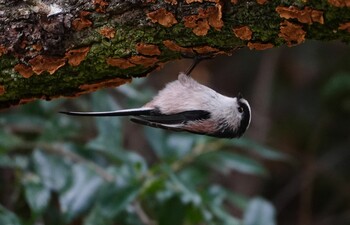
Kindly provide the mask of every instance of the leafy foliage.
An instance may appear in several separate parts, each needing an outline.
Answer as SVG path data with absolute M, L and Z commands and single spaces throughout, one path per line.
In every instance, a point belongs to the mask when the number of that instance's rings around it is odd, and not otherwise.
M 219 183 L 214 183 L 211 177 L 221 174 L 225 176 L 232 170 L 256 176 L 265 176 L 269 173 L 264 166 L 250 155 L 255 155 L 268 160 L 285 160 L 285 155 L 246 139 L 225 141 L 202 136 L 179 133 L 168 133 L 158 129 L 144 128 L 145 140 L 143 151 L 152 151 L 155 157 L 150 161 L 138 151 L 132 151 L 125 148 L 124 139 L 126 134 L 122 131 L 125 126 L 120 118 L 74 118 L 57 114 L 58 109 L 64 107 L 64 100 L 52 103 L 38 102 L 24 106 L 21 111 L 2 115 L 1 126 L 8 128 L 0 131 L 0 164 L 2 168 L 8 168 L 17 175 L 15 182 L 19 182 L 19 195 L 15 204 L 25 204 L 24 208 L 17 208 L 12 212 L 0 206 L 0 224 L 13 225 L 37 223 L 41 221 L 47 224 L 75 224 L 96 225 L 128 224 L 132 225 L 145 224 L 175 225 L 186 224 L 219 224 L 236 225 L 248 220 L 247 224 L 255 224 L 263 216 L 258 213 L 273 211 L 273 207 L 265 201 L 250 203 L 250 199 L 227 189 Z M 82 110 L 116 110 L 118 105 L 111 95 L 103 90 L 91 96 L 91 100 L 84 98 L 74 102 L 73 106 Z M 131 104 L 142 104 L 140 95 L 134 88 L 121 88 L 122 93 L 135 100 Z M 227 205 L 238 208 L 245 217 L 232 216 Z M 274 225 L 274 218 L 270 216 L 262 219 Z M 246 151 L 233 152 L 236 147 Z M 93 105 L 91 109 L 87 105 Z M 25 217 L 29 214 L 30 218 Z
M 121 224 L 137 225 L 142 224 L 209 224 L 278 224 L 302 224 L 349 225 L 349 173 L 350 81 L 349 46 L 336 44 L 307 43 L 298 47 L 259 51 L 238 50 L 231 58 L 218 57 L 205 63 L 211 71 L 210 78 L 214 86 L 218 85 L 223 92 L 242 91 L 252 104 L 254 122 L 248 132 L 256 139 L 265 141 L 278 148 L 278 151 L 246 138 L 234 140 L 219 140 L 191 134 L 165 132 L 161 130 L 139 126 L 117 118 L 74 118 L 58 114 L 62 110 L 88 111 L 93 110 L 114 110 L 120 108 L 139 107 L 153 96 L 150 89 L 142 88 L 143 79 L 134 79 L 131 86 L 124 85 L 115 90 L 99 92 L 79 99 L 47 102 L 37 102 L 0 114 L 0 225 L 7 224 L 15 225 L 48 224 L 52 225 Z M 166 77 L 178 69 L 178 61 L 168 71 Z M 201 79 L 206 79 L 207 71 L 201 70 Z M 281 154 L 281 150 L 289 153 L 292 157 Z

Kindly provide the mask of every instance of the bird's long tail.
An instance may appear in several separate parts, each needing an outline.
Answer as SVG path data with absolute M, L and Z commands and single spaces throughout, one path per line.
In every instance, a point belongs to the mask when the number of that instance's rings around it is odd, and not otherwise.
M 65 111 L 61 111 L 60 113 L 73 116 L 106 116 L 133 116 L 150 115 L 153 110 L 154 112 L 154 109 L 152 108 L 137 108 L 133 109 L 129 109 L 112 111 L 92 112 L 79 112 Z

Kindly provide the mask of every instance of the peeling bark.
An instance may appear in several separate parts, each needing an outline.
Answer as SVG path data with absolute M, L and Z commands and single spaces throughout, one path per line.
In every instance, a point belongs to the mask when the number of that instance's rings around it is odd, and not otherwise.
M 251 49 L 261 50 L 286 44 L 290 46 L 302 43 L 305 39 L 322 40 L 339 40 L 350 43 L 350 0 L 289 1 L 263 0 L 246 1 L 226 0 L 119 0 L 115 1 L 99 0 L 86 1 L 78 0 L 25 0 L 0 0 L 0 109 L 38 99 L 49 99 L 65 96 L 73 97 L 108 86 L 115 86 L 130 82 L 132 77 L 144 76 L 168 61 L 181 58 L 182 53 L 194 55 L 199 54 L 228 54 L 236 49 L 247 46 Z

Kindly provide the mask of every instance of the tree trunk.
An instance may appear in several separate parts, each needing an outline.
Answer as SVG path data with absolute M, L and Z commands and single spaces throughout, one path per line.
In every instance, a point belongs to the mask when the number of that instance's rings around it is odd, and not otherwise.
M 307 39 L 320 40 L 339 40 L 350 43 L 350 0 L 287 1 L 267 0 L 246 1 L 230 0 L 118 0 L 114 1 L 100 0 L 85 1 L 77 0 L 0 0 L 0 109 L 13 105 L 22 104 L 35 99 L 49 99 L 65 96 L 73 97 L 105 87 L 120 85 L 131 81 L 132 77 L 144 76 L 161 66 L 165 62 L 187 56 L 210 54 L 229 54 L 236 49 L 246 46 L 251 49 L 262 50 L 283 45 L 293 46 L 302 43 Z

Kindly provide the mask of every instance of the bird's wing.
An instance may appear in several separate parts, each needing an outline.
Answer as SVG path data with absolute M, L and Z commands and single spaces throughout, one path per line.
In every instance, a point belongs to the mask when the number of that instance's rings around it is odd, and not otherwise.
M 184 111 L 179 113 L 171 114 L 163 114 L 158 111 L 159 112 L 153 111 L 151 114 L 147 115 L 141 115 L 135 118 L 143 119 L 141 120 L 167 125 L 185 124 L 190 121 L 201 120 L 209 119 L 210 117 L 210 112 L 203 110 L 190 110 L 188 111 Z
M 143 125 L 149 126 L 152 127 L 164 129 L 174 131 L 183 131 L 182 126 L 181 124 L 175 124 L 171 125 L 163 124 L 146 120 L 141 117 L 132 117 L 130 120 L 133 122 Z
M 211 114 L 207 111 L 203 110 L 192 110 L 190 111 L 186 111 L 179 113 L 168 115 L 160 114 L 156 115 L 138 116 L 132 117 L 130 120 L 133 122 L 153 127 L 158 128 L 174 131 L 187 131 L 192 133 L 201 134 L 206 134 L 203 132 L 194 132 L 187 128 L 185 128 L 186 123 L 190 121 L 209 119 Z
M 68 115 L 77 116 L 133 116 L 150 115 L 155 110 L 152 108 L 138 108 L 134 109 L 129 109 L 112 111 L 96 112 L 74 112 L 66 111 L 68 112 L 62 111 L 60 113 Z

